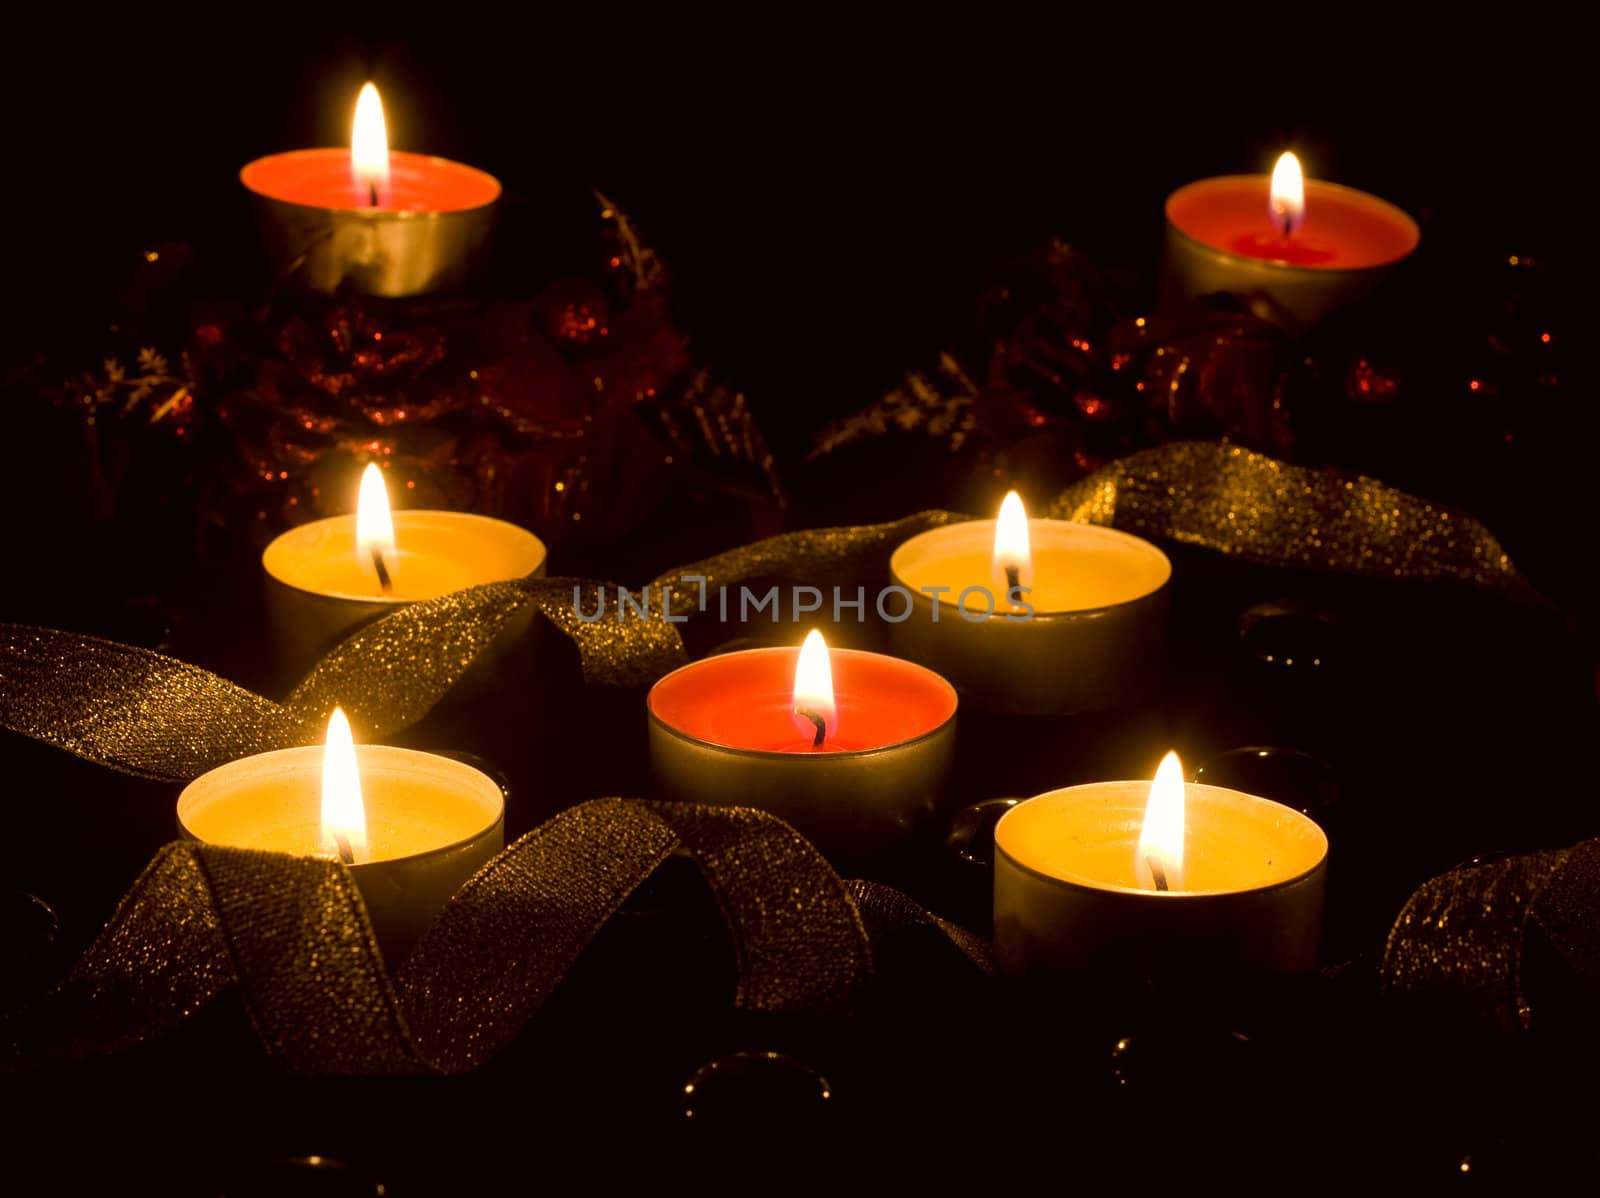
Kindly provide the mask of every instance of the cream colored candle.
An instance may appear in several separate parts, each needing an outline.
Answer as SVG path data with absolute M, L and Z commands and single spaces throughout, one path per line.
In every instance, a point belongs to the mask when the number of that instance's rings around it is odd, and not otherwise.
M 380 469 L 370 464 L 363 473 L 357 512 L 315 521 L 289 530 L 270 542 L 261 561 L 268 581 L 268 606 L 277 648 L 286 668 L 298 675 L 362 624 L 407 605 L 482 584 L 543 575 L 546 555 L 543 543 L 532 533 L 507 522 L 467 513 L 421 510 L 390 511 Z M 505 633 L 507 641 L 526 632 L 526 618 Z
M 889 564 L 894 583 L 911 593 L 909 616 L 890 625 L 894 652 L 926 665 L 956 684 L 964 702 L 982 710 L 1024 713 L 1065 713 L 1103 709 L 1137 699 L 1158 679 L 1165 663 L 1166 588 L 1172 571 L 1168 557 L 1148 542 L 1117 530 L 1065 521 L 1027 519 L 1013 491 L 996 520 L 969 521 L 919 534 L 896 549 Z
M 403 956 L 465 880 L 504 847 L 504 794 L 494 779 L 464 763 L 432 754 L 386 746 L 351 746 L 342 713 L 336 710 L 327 745 L 288 749 L 237 760 L 204 774 L 184 788 L 176 808 L 182 832 L 202 842 L 308 856 L 344 857 L 363 896 L 384 954 L 393 962 Z
M 1315 822 L 1291 808 L 1263 798 L 1223 788 L 1183 782 L 1176 756 L 1170 754 L 1156 783 L 1117 780 L 1050 791 L 1015 807 L 996 824 L 994 932 L 998 961 L 1009 974 L 1033 974 L 1086 969 L 1109 961 L 1182 959 L 1229 962 L 1281 972 L 1305 972 L 1316 968 L 1323 910 L 1327 838 Z

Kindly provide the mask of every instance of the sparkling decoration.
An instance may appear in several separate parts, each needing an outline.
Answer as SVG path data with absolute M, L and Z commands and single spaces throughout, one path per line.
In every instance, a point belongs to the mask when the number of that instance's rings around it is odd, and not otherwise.
M 327 298 L 274 293 L 250 304 L 193 296 L 187 251 L 171 247 L 145 255 L 135 284 L 142 307 L 117 333 L 127 348 L 92 370 L 28 386 L 75 420 L 95 515 L 108 520 L 131 508 L 181 510 L 189 519 L 166 522 L 189 544 L 196 529 L 251 528 L 261 540 L 289 525 L 348 509 L 350 480 L 367 460 L 380 462 L 408 506 L 474 511 L 523 523 L 552 545 L 609 543 L 649 517 L 676 480 L 693 475 L 698 495 L 779 507 L 784 499 L 772 456 L 743 394 L 716 383 L 695 361 L 669 307 L 667 270 L 620 208 L 598 195 L 600 260 L 587 276 L 549 281 L 533 298 L 377 300 L 346 293 Z
M 1373 308 L 1339 315 L 1299 339 L 1220 297 L 1187 306 L 1153 309 L 1134 279 L 1101 269 L 1074 247 L 1054 239 L 1002 268 L 979 295 L 976 338 L 939 357 L 935 369 L 911 372 L 882 398 L 828 425 L 814 440 L 812 460 L 882 439 L 921 435 L 943 443 L 976 480 L 1009 479 L 1038 491 L 1064 485 L 1143 448 L 1183 439 L 1219 440 L 1302 464 L 1329 464 L 1448 494 L 1449 468 L 1434 452 L 1443 437 L 1461 443 L 1496 469 L 1512 448 L 1565 427 L 1551 419 L 1576 380 L 1564 282 L 1547 264 L 1512 253 L 1418 293 L 1398 285 L 1373 300 Z M 1454 454 L 1453 461 L 1470 478 L 1476 459 Z M 1415 316 L 1423 305 L 1433 313 L 1427 322 Z
M 1142 447 L 1179 437 L 1218 437 L 1284 456 L 1296 447 L 1290 404 L 1295 348 L 1279 328 L 1246 314 L 1200 308 L 1158 315 L 1144 312 L 1127 283 L 1100 270 L 1069 245 L 1054 241 L 1009 265 L 979 296 L 979 326 L 986 347 L 977 367 L 944 353 L 933 373 L 914 372 L 882 399 L 839 420 L 817 436 L 813 458 L 889 433 L 918 432 L 944 441 L 953 452 L 973 444 L 982 467 L 993 469 L 1022 446 L 1043 442 L 1062 484 Z

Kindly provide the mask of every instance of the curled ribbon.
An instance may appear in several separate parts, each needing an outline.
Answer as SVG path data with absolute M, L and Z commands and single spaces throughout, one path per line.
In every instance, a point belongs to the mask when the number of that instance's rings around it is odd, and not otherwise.
M 1065 490 L 1048 509 L 1052 516 L 1073 521 L 1112 525 L 1125 531 L 1196 545 L 1265 564 L 1425 582 L 1462 582 L 1500 592 L 1522 602 L 1543 603 L 1487 528 L 1468 514 L 1415 497 L 1372 478 L 1295 466 L 1240 447 L 1210 442 L 1177 442 L 1133 454 L 1110 464 Z
M 345 1074 L 458 1073 L 476 1068 L 511 1043 L 617 908 L 671 854 L 682 852 L 697 865 L 723 913 L 735 950 L 738 1006 L 763 1011 L 831 1011 L 847 1006 L 872 971 L 871 947 L 853 894 L 811 845 L 785 824 L 760 810 L 601 799 L 564 811 L 493 858 L 450 902 L 440 918 L 391 977 L 377 949 L 359 893 L 345 868 L 324 860 L 190 843 L 169 844 L 152 860 L 98 938 L 47 1000 L 0 1023 L 0 1040 L 13 1067 L 123 1050 L 168 1032 L 236 983 L 258 1038 L 273 1058 L 296 1072 Z
M 1529 947 L 1537 941 L 1551 950 L 1565 980 L 1591 989 L 1600 985 L 1600 919 L 1595 898 L 1600 892 L 1600 838 L 1565 849 L 1538 852 L 1457 868 L 1424 883 L 1409 899 L 1389 933 L 1382 966 L 1385 989 L 1441 1002 L 1498 1031 L 1535 1027 L 1541 1014 L 1528 971 Z

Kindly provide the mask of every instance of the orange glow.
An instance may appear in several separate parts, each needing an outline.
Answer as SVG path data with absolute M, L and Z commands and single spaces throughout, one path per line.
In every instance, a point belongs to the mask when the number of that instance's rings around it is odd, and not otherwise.
M 1186 796 L 1181 763 L 1175 752 L 1169 752 L 1161 762 L 1150 790 L 1137 848 L 1136 872 L 1142 884 L 1151 889 L 1182 890 L 1184 881 L 1185 817 Z
M 1277 159 L 1272 176 L 1269 194 L 1269 208 L 1273 226 L 1287 237 L 1292 236 L 1300 230 L 1305 218 L 1304 180 L 1300 163 L 1292 152 L 1285 152 Z
M 356 530 L 357 553 L 365 569 L 377 572 L 376 562 L 381 560 L 391 581 L 398 573 L 398 559 L 394 529 L 386 488 L 381 471 L 376 464 L 368 464 L 362 476 L 357 507 Z
M 352 864 L 364 860 L 369 854 L 365 810 L 353 738 L 347 717 L 337 706 L 331 715 L 326 736 L 322 776 L 321 837 L 325 854 Z
M 795 727 L 815 745 L 819 747 L 838 732 L 837 709 L 832 681 L 831 664 L 826 644 L 820 632 L 813 630 L 807 634 L 797 660 L 792 697 L 792 710 Z
M 1031 552 L 1029 526 L 1024 506 L 1017 492 L 1013 491 L 1007 494 L 1001 506 L 996 523 L 992 562 L 993 574 L 1003 596 L 1013 585 L 1031 589 L 1033 582 L 1033 565 Z M 1013 573 L 1017 579 L 1014 585 L 1011 580 Z
M 352 129 L 351 163 L 352 177 L 359 193 L 376 205 L 386 198 L 390 181 L 390 162 L 385 119 L 380 97 L 374 85 L 368 81 L 362 88 L 358 98 Z

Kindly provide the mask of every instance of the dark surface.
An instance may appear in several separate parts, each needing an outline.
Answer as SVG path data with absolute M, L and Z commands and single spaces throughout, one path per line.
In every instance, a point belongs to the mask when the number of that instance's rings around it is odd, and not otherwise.
M 233 1001 L 218 1003 L 172 1039 L 112 1061 L 0 1081 L 11 1171 L 150 1179 L 201 1192 L 311 1152 L 355 1162 L 400 1194 L 451 1192 L 520 1168 L 527 1184 L 585 1140 L 665 1131 L 706 1170 L 733 1146 L 773 1149 L 768 1168 L 839 1161 L 838 1148 L 865 1144 L 903 1173 L 979 1170 L 993 1184 L 1011 1159 L 1140 1191 L 1175 1189 L 1164 1169 L 1298 1185 L 1308 1177 L 1485 1185 L 1594 1166 L 1589 1127 L 1564 1086 L 1569 1044 L 1491 1041 L 1378 1002 L 1373 970 L 1390 920 L 1419 881 L 1475 854 L 1564 844 L 1592 833 L 1593 662 L 1588 611 L 1531 612 L 1479 594 L 1255 570 L 1179 552 L 1172 690 L 1144 709 L 1030 724 L 964 716 L 950 805 L 1112 776 L 1146 776 L 1168 746 L 1215 779 L 1258 745 L 1307 753 L 1251 784 L 1317 802 L 1333 842 L 1326 977 L 1246 992 L 1132 992 L 1102 980 L 1063 992 L 981 981 L 921 942 L 880 945 L 881 976 L 864 1012 L 845 1023 L 733 1013 L 726 951 L 695 881 L 669 873 L 614 924 L 509 1056 L 467 1079 L 312 1081 L 274 1073 Z M 190 27 L 38 40 L 4 78 L 13 146 L 51 185 L 7 190 L 13 294 L 5 356 L 92 337 L 123 255 L 150 237 L 177 236 L 225 253 L 243 229 L 233 172 L 253 154 L 341 138 L 349 96 L 368 73 L 384 87 L 398 141 L 494 169 L 530 210 L 555 209 L 590 180 L 628 202 L 678 271 L 681 303 L 701 355 L 748 388 L 790 462 L 814 428 L 965 333 L 982 270 L 1052 230 L 1082 241 L 1106 260 L 1146 269 L 1155 255 L 1161 196 L 1201 175 L 1262 168 L 1291 136 L 1317 170 L 1434 216 L 1431 234 L 1462 256 L 1431 281 L 1440 298 L 1508 248 L 1554 256 L 1580 281 L 1593 251 L 1567 148 L 1586 75 L 1563 69 L 1562 32 L 1526 20 L 1445 57 L 1403 37 L 1282 33 L 1310 56 L 1265 66 L 1274 32 L 1152 47 L 1150 32 L 995 17 L 987 30 L 869 29 L 817 17 L 775 46 L 753 26 L 663 30 L 545 17 L 520 36 L 340 37 L 288 19 L 253 30 L 249 54 Z M 127 780 L 7 734 L 0 743 L 9 826 L 0 846 L 0 887 L 42 895 L 61 915 L 55 945 L 29 957 L 41 933 L 31 905 L 6 922 L 20 989 L 60 971 L 172 828 L 173 787 Z M 575 657 L 552 640 L 516 694 L 435 712 L 404 743 L 480 753 L 511 776 L 510 836 L 574 800 L 644 788 L 643 695 L 579 690 Z M 116 591 L 52 585 L 85 572 L 11 558 L 0 614 L 160 644 L 254 686 L 272 677 L 258 654 L 255 563 L 242 556 L 173 582 L 167 602 L 130 609 Z M 1588 595 L 1584 486 L 1569 468 L 1587 443 L 1552 432 L 1513 473 L 1483 475 L 1468 507 L 1511 514 L 1542 586 L 1565 597 Z M 988 877 L 947 855 L 933 826 L 898 860 L 854 866 L 981 930 Z M 685 1122 L 679 1088 L 706 1061 L 743 1050 L 782 1050 L 827 1077 L 832 1097 L 817 1110 L 793 1075 L 733 1069 L 735 1097 Z M 827 471 L 837 493 L 791 514 L 794 526 L 844 510 L 890 516 L 912 507 L 866 462 Z M 60 464 L 35 455 L 7 474 L 7 510 L 25 513 L 36 482 Z M 1328 664 L 1307 672 L 1266 665 L 1261 644 L 1315 644 Z M 652 546 L 629 545 L 599 563 L 616 579 L 653 574 Z M 572 1162 L 595 1171 L 650 1165 L 614 1149 Z M 1579 393 L 1546 427 L 1588 429 L 1587 397 Z M 1283 605 L 1240 637 L 1240 617 L 1262 603 Z M 1139 1143 L 1146 1133 L 1178 1137 L 1165 1157 Z M 1400 469 L 1427 476 L 1415 438 Z M 83 142 L 109 157 L 90 167 L 77 156 Z M 107 124 L 82 137 L 91 109 Z

